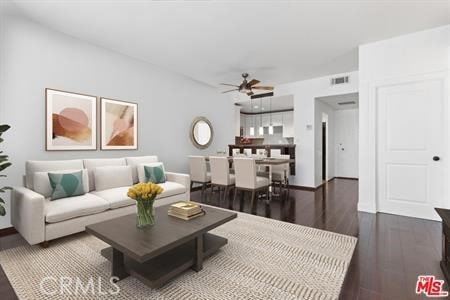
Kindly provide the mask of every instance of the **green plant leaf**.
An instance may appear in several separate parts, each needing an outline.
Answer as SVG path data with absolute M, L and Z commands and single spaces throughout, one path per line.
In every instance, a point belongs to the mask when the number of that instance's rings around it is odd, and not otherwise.
M 0 204 L 0 216 L 5 216 L 6 215 L 6 211 L 3 205 Z
M 8 155 L 0 155 L 0 163 L 7 161 L 8 161 L 9 157 Z
M 10 126 L 5 124 L 1 125 L 0 126 L 0 131 L 1 133 L 5 132 L 10 129 Z
M 12 190 L 12 188 L 7 186 L 5 187 L 4 187 L 0 189 L 0 193 L 4 193 L 8 190 Z
M 7 168 L 11 166 L 12 164 L 8 162 L 6 163 L 0 164 L 0 171 L 2 171 Z
M 5 202 L 1 197 L 0 199 L 0 203 L 5 203 Z
M 0 142 L 1 144 L 4 140 L 4 139 L 0 137 Z

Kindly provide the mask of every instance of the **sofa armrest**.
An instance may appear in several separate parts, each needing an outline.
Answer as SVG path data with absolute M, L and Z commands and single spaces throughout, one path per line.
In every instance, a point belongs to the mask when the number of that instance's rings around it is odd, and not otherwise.
M 11 194 L 11 223 L 27 242 L 32 245 L 45 241 L 45 200 L 44 196 L 24 187 L 14 187 Z
M 169 181 L 176 182 L 181 184 L 185 186 L 188 191 L 190 190 L 190 175 L 186 174 L 170 172 L 165 172 L 166 178 Z

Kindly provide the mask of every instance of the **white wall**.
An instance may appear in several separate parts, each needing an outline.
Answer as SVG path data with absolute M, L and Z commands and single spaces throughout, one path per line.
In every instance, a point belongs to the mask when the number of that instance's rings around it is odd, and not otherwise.
M 234 107 L 227 97 L 219 94 L 217 90 L 177 74 L 156 67 L 147 63 L 104 49 L 47 29 L 26 20 L 0 16 L 0 123 L 10 124 L 13 128 L 4 136 L 7 141 L 0 146 L 10 156 L 13 166 L 7 170 L 8 179 L 1 180 L 1 184 L 10 185 L 20 185 L 25 161 L 30 159 L 39 160 L 68 159 L 90 157 L 115 157 L 156 154 L 169 170 L 186 172 L 188 168 L 187 155 L 198 153 L 208 154 L 219 150 L 227 150 L 227 144 L 234 143 Z M 139 151 L 96 151 L 46 152 L 44 147 L 45 137 L 45 112 L 44 91 L 45 87 L 139 102 Z M 214 128 L 214 141 L 209 149 L 202 151 L 192 146 L 188 134 L 191 121 L 200 114 L 209 118 Z M 0 219 L 0 228 L 10 226 L 9 215 Z M 6 206 L 9 212 L 9 200 Z
M 294 99 L 294 129 L 295 135 L 294 142 L 296 145 L 296 175 L 291 180 L 292 184 L 301 186 L 312 187 L 318 186 L 319 184 L 315 175 L 316 171 L 315 139 L 314 128 L 318 125 L 315 121 L 315 97 L 344 94 L 358 92 L 358 71 L 339 74 L 297 82 L 279 85 L 275 89 L 276 96 L 293 95 Z M 330 86 L 330 78 L 340 75 L 350 75 L 350 83 L 338 86 Z
M 339 177 L 358 178 L 358 136 L 359 132 L 358 127 L 358 119 L 359 114 L 358 109 L 350 109 L 346 110 L 335 110 L 334 114 L 335 128 L 334 127 L 335 135 L 335 142 L 334 146 L 335 152 L 335 176 Z
M 442 78 L 447 83 L 445 89 L 446 99 L 448 103 L 450 46 L 450 25 L 410 34 L 387 40 L 360 46 L 359 51 L 359 74 L 360 78 L 359 89 L 359 108 L 360 112 L 359 121 L 360 130 L 359 137 L 359 200 L 358 209 L 363 211 L 376 212 L 376 139 L 375 106 L 376 92 L 378 87 L 400 82 L 416 81 L 425 76 L 433 76 Z M 446 175 L 448 179 L 449 160 L 445 159 Z M 449 143 L 448 139 L 444 142 L 449 150 Z M 445 184 L 446 193 L 448 196 L 448 184 Z M 446 207 L 450 203 L 444 203 Z

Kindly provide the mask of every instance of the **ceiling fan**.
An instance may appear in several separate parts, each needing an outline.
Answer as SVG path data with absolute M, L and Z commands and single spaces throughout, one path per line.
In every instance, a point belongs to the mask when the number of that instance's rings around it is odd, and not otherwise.
M 242 75 L 243 79 L 242 83 L 239 85 L 230 84 L 222 83 L 220 84 L 222 85 L 235 87 L 235 89 L 230 90 L 222 92 L 222 93 L 226 93 L 234 91 L 239 91 L 239 92 L 247 94 L 249 96 L 254 95 L 253 90 L 271 90 L 275 89 L 271 86 L 256 86 L 256 84 L 260 83 L 260 81 L 255 79 L 253 79 L 248 82 L 246 78 L 250 75 L 247 73 L 243 73 Z

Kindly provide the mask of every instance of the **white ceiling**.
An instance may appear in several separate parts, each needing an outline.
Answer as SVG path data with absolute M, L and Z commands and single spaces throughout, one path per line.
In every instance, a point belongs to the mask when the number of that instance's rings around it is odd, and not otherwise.
M 285 95 L 287 96 L 269 97 L 256 99 L 249 101 L 239 102 L 239 106 L 241 107 L 241 112 L 251 113 L 252 112 L 256 113 L 257 112 L 266 112 L 282 110 L 292 109 L 294 108 L 293 97 L 292 95 Z M 272 99 L 272 103 L 270 105 L 270 99 Z M 253 110 L 251 109 L 253 105 Z
M 349 93 L 347 94 L 335 95 L 315 98 L 315 99 L 324 103 L 332 107 L 333 109 L 338 110 L 342 110 L 353 109 L 358 108 L 359 100 L 359 94 L 357 93 Z M 338 103 L 349 102 L 351 101 L 356 102 L 353 104 L 346 104 L 344 105 Z
M 449 1 L 445 0 L 413 1 L 396 0 L 382 1 L 365 0 L 289 1 L 193 1 L 99 0 L 94 1 L 78 0 L 41 0 L 31 1 L 12 0 L 21 14 L 49 27 L 81 39 L 186 75 L 197 80 L 217 87 L 220 82 L 239 83 L 241 72 L 249 72 L 251 78 L 256 78 L 269 85 L 346 72 L 358 69 L 357 49 L 358 45 L 450 23 Z

